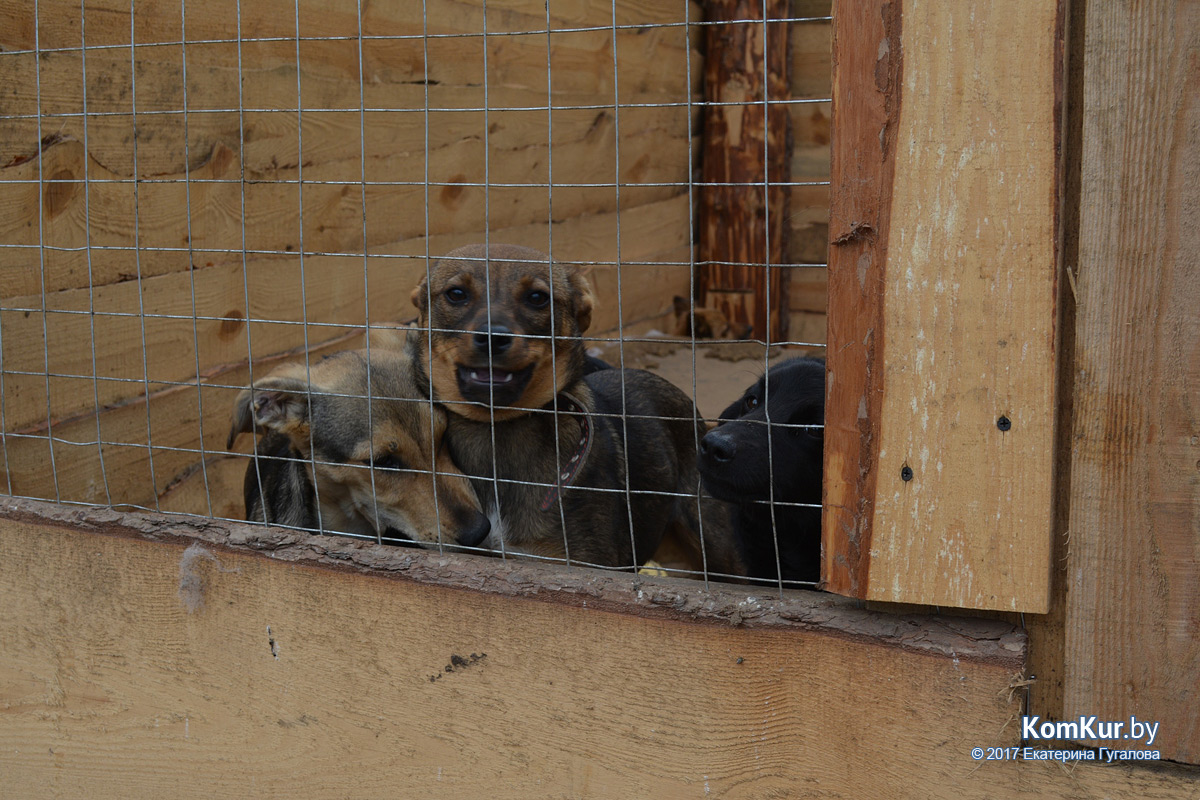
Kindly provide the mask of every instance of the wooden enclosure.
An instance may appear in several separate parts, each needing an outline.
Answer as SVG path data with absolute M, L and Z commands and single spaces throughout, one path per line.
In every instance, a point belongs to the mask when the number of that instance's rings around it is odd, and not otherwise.
M 442 2 L 345 4 L 318 0 L 150 0 L 77 3 L 0 1 L 0 211 L 0 458 L 0 758 L 0 797 L 643 797 L 1200 798 L 1200 244 L 1190 219 L 1200 191 L 1200 13 L 1192 3 L 842 1 L 770 2 Z M 233 396 L 281 361 L 352 347 L 413 315 L 407 295 L 430 257 L 483 238 L 533 246 L 589 265 L 600 298 L 594 332 L 615 339 L 668 328 L 672 296 L 693 293 L 794 342 L 829 343 L 824 594 L 628 575 L 404 549 L 241 522 L 243 457 L 224 453 Z M 1052 720 L 1137 718 L 1161 723 L 1153 765 L 976 761 L 972 748 L 1103 746 L 1103 742 L 1021 742 L 1021 714 Z M 733 93 L 756 89 L 708 59 L 713 20 L 762 18 L 784 21 L 743 33 L 743 64 L 762 63 L 757 95 L 798 102 L 743 108 L 761 126 L 737 142 L 778 185 L 752 204 L 744 186 L 763 179 L 705 164 L 716 131 L 729 143 Z M 705 215 L 741 205 L 771 222 L 752 243 Z M 751 280 L 770 286 L 771 307 L 743 305 Z M 761 258 L 775 273 L 723 268 Z

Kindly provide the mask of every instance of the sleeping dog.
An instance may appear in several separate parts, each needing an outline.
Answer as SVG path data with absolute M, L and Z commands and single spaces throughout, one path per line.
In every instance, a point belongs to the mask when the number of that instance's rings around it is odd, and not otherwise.
M 410 348 L 421 379 L 430 385 L 434 398 L 451 412 L 445 437 L 454 460 L 470 478 L 493 525 L 485 545 L 506 552 L 560 558 L 602 566 L 635 567 L 650 559 L 669 528 L 698 553 L 700 549 L 695 448 L 704 431 L 690 399 L 671 383 L 643 370 L 589 369 L 581 336 L 590 325 L 594 301 L 590 284 L 576 267 L 552 262 L 537 250 L 507 245 L 461 247 L 439 260 L 411 295 L 420 317 Z M 729 509 L 706 498 L 703 511 L 709 570 L 741 575 L 745 572 L 729 533 Z
M 705 490 L 736 505 L 735 525 L 752 578 L 816 582 L 820 577 L 822 461 L 823 430 L 820 426 L 824 418 L 825 365 L 822 359 L 794 358 L 773 367 L 720 415 L 720 424 L 702 439 L 698 463 Z M 778 542 L 778 571 L 776 560 L 776 538 Z M 791 505 L 814 503 L 817 507 Z
M 240 393 L 235 403 L 228 448 L 241 433 L 255 431 L 264 434 L 247 469 L 244 486 L 247 519 L 336 532 L 412 540 L 427 545 L 440 543 L 476 546 L 487 536 L 490 526 L 467 480 L 452 462 L 440 441 L 446 425 L 446 413 L 419 395 L 406 353 L 374 348 L 368 351 L 339 352 L 313 364 L 287 364 Z

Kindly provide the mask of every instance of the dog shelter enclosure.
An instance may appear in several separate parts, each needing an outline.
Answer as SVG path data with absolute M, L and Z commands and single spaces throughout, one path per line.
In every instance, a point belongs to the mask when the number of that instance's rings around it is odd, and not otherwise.
M 0 781 L 16 796 L 464 795 L 513 796 L 1195 796 L 1200 758 L 1200 422 L 1196 414 L 1200 281 L 1195 228 L 1200 12 L 1188 4 L 839 2 L 598 3 L 49 2 L 0 4 L 0 309 L 4 512 L 0 524 Z M 244 458 L 224 451 L 237 390 L 281 362 L 361 346 L 363 330 L 412 318 L 408 296 L 432 256 L 481 240 L 520 243 L 587 266 L 599 299 L 591 342 L 609 359 L 667 360 L 746 344 L 661 338 L 677 294 L 753 327 L 753 338 L 818 352 L 829 342 L 823 580 L 832 593 L 780 592 L 441 554 L 241 523 Z M 1016 746 L 1023 712 L 1053 720 L 1146 718 L 1160 723 L 1161 765 L 974 762 L 971 748 Z M 748 369 L 728 379 L 734 395 L 754 377 Z

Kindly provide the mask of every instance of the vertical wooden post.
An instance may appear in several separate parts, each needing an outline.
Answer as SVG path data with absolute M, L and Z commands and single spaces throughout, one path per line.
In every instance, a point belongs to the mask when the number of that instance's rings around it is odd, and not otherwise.
M 1088 3 L 1085 24 L 1080 208 L 1068 578 L 1062 672 L 1064 720 L 1094 714 L 1103 720 L 1136 719 L 1160 724 L 1154 744 L 1164 759 L 1200 764 L 1200 314 L 1200 231 L 1195 216 L 1200 196 L 1200 5 L 1187 2 L 1136 3 Z
M 788 107 L 767 104 L 763 101 L 788 99 L 788 24 L 761 22 L 788 17 L 788 0 L 710 0 L 707 4 L 707 21 L 756 20 L 760 22 L 709 25 L 706 34 L 704 101 L 731 105 L 708 105 L 704 111 L 703 186 L 700 195 L 700 266 L 697 274 L 702 303 L 720 308 L 732 321 L 752 324 L 755 337 L 777 341 L 786 340 L 788 319 L 788 270 L 781 268 L 786 258 L 787 221 L 791 155 Z
M 830 590 L 872 600 L 1040 612 L 1048 609 L 1054 451 L 1057 280 L 1059 255 L 1060 114 L 1063 92 L 1063 5 L 1029 1 L 931 4 L 914 0 L 854 0 L 835 7 L 828 387 L 825 451 L 824 576 Z

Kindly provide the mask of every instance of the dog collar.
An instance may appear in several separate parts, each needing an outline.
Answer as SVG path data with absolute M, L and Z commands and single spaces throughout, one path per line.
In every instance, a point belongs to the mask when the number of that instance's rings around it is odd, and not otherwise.
M 555 412 L 561 410 L 576 415 L 580 425 L 580 435 L 574 450 L 566 463 L 558 474 L 556 484 L 548 489 L 540 505 L 541 511 L 549 511 L 558 500 L 563 489 L 574 481 L 587 458 L 592 441 L 590 419 L 582 403 L 564 391 L 558 395 Z

